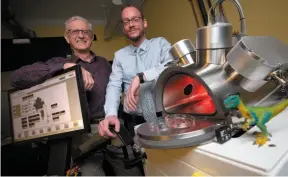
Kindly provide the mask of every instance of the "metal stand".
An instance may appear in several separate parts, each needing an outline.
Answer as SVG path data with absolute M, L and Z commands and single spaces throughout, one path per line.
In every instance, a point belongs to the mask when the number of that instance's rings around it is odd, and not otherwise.
M 50 176 L 55 175 L 60 176 L 64 176 L 66 175 L 66 171 L 68 170 L 70 166 L 71 148 L 71 139 L 67 138 L 69 139 L 66 139 L 54 140 L 49 143 L 50 145 L 50 152 L 48 166 L 47 175 Z

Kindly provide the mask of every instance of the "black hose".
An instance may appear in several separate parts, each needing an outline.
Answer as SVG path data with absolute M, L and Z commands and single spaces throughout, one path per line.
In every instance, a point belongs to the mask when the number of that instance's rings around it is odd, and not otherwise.
M 202 15 L 203 21 L 205 26 L 207 26 L 208 22 L 208 19 L 206 11 L 205 5 L 203 1 L 204 0 L 198 0 L 199 9 L 200 9 Z
M 199 29 L 200 26 L 196 13 L 195 7 L 193 1 L 194 0 L 187 0 L 190 2 L 192 9 L 193 13 L 196 23 L 196 24 Z

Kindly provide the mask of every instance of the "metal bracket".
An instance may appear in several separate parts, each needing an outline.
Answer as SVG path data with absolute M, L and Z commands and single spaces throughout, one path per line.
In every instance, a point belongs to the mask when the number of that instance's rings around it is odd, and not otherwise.
M 271 73 L 270 74 L 271 77 L 279 82 L 279 84 L 283 85 L 281 86 L 286 86 L 287 85 L 287 81 L 284 80 L 284 76 L 282 70 L 277 70 Z

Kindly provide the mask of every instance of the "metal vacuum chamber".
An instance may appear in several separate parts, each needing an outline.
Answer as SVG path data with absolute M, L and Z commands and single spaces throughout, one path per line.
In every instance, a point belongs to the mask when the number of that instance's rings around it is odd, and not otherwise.
M 204 60 L 207 55 L 201 56 L 202 52 L 196 53 L 197 57 L 200 61 L 196 59 L 189 65 L 186 64 L 181 66 L 175 65 L 170 66 L 162 72 L 157 81 L 156 88 L 156 110 L 160 110 L 162 114 L 159 114 L 157 125 L 151 125 L 151 123 L 143 123 L 137 130 L 139 141 L 142 146 L 148 148 L 161 148 L 163 149 L 193 146 L 213 141 L 215 138 L 215 130 L 224 126 L 231 126 L 231 112 L 224 107 L 223 102 L 224 98 L 230 94 L 239 93 L 249 103 L 255 103 L 259 101 L 281 84 L 286 85 L 285 78 L 279 78 L 287 73 L 288 55 L 288 47 L 276 39 L 271 37 L 263 37 L 245 36 L 225 55 L 225 63 L 222 57 Z M 277 46 L 274 48 L 266 48 L 269 46 Z M 283 73 L 278 75 L 274 73 Z
M 260 101 L 267 96 L 270 92 L 274 92 L 275 88 L 279 89 L 287 86 L 286 81 L 288 58 L 288 46 L 275 38 L 266 36 L 247 36 L 243 35 L 235 45 L 232 45 L 232 26 L 228 23 L 215 23 L 198 29 L 196 33 L 196 46 L 194 47 L 191 41 L 187 39 L 180 41 L 173 45 L 170 51 L 175 61 L 162 72 L 157 81 L 155 89 L 156 93 L 155 97 L 158 119 L 156 123 L 147 122 L 141 125 L 137 128 L 137 134 L 140 144 L 146 148 L 158 148 L 165 149 L 192 146 L 210 142 L 214 140 L 218 130 L 224 127 L 229 127 L 233 124 L 232 119 L 232 112 L 224 107 L 223 100 L 228 96 L 236 93 L 240 94 L 246 104 L 254 104 Z M 242 31 L 246 29 L 241 27 Z

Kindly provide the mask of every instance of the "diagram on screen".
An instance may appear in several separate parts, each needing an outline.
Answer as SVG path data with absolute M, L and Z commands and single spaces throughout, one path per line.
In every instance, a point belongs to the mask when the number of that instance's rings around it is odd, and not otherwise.
M 18 97 L 13 100 L 12 112 L 13 122 L 14 120 L 14 125 L 19 127 L 15 130 L 19 130 L 18 137 L 21 137 L 35 135 L 67 129 L 72 128 L 74 125 L 70 113 L 69 101 L 66 84 L 65 83 L 50 87 L 33 93 L 23 95 L 22 97 Z

